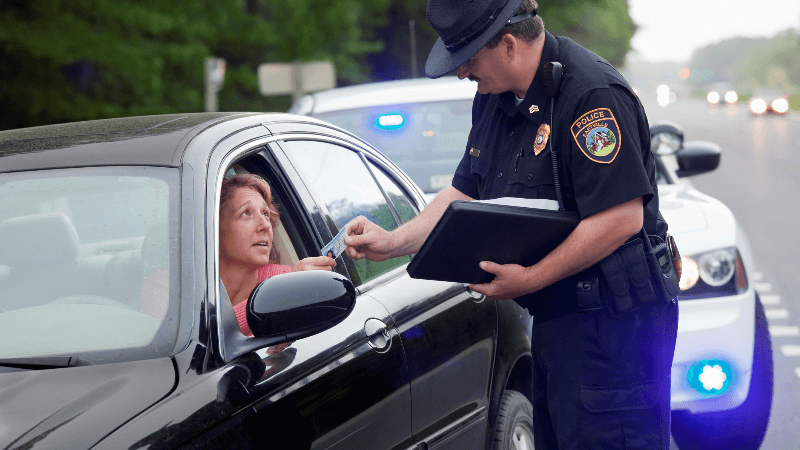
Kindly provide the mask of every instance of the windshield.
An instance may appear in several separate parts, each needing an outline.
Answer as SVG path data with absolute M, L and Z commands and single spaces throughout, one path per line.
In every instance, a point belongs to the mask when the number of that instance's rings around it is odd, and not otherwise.
M 176 169 L 127 167 L 48 170 L 25 173 L 0 174 L 0 358 L 18 358 L 42 356 L 70 356 L 94 363 L 150 358 L 167 355 L 175 341 L 178 309 L 177 269 L 178 255 L 178 174 Z
M 464 152 L 471 125 L 472 98 L 462 100 L 416 103 L 380 106 L 323 113 L 314 116 L 342 128 L 362 138 L 377 148 L 396 164 L 425 192 L 436 192 L 451 185 L 453 175 Z

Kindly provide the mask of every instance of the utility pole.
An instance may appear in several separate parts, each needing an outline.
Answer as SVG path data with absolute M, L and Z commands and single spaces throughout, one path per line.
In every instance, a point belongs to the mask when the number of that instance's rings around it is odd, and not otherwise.
M 417 59 L 417 54 L 415 34 L 415 20 L 410 18 L 409 23 L 410 40 L 411 58 L 411 78 L 415 78 L 418 76 Z
M 221 89 L 223 84 L 225 71 L 225 60 L 221 58 L 206 58 L 204 67 L 205 71 L 205 112 L 218 112 L 218 99 L 217 94 Z

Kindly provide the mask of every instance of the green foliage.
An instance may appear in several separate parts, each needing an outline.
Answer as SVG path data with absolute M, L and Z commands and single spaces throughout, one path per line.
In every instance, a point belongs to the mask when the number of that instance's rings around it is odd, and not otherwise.
M 228 64 L 223 88 L 219 95 L 220 111 L 287 110 L 291 97 L 261 97 L 257 88 L 256 68 L 260 63 L 302 60 L 332 60 L 340 85 L 411 76 L 409 18 L 416 21 L 418 73 L 422 74 L 427 55 L 437 37 L 425 18 L 426 0 L 201 0 L 190 2 L 166 2 L 159 0 L 0 0 L 0 101 L 3 105 L 0 129 L 122 116 L 203 111 L 204 105 L 204 58 L 223 57 Z M 549 31 L 569 36 L 616 64 L 621 64 L 634 29 L 628 14 L 626 0 L 541 0 L 540 12 Z
M 713 74 L 711 79 L 692 79 L 694 86 L 705 86 L 720 81 L 732 82 L 738 90 L 748 93 L 757 88 L 779 88 L 788 94 L 797 90 L 800 85 L 800 34 L 794 30 L 787 30 L 772 38 L 735 38 L 705 47 L 695 52 L 690 66 L 693 72 Z
M 165 2 L 158 0 L 22 0 L 0 2 L 0 100 L 4 105 L 4 113 L 0 118 L 0 129 L 120 116 L 200 111 L 204 108 L 204 59 L 213 55 L 227 60 L 226 80 L 218 98 L 222 110 L 286 110 L 291 100 L 287 97 L 265 98 L 258 95 L 256 69 L 260 63 L 300 60 L 330 60 L 335 63 L 341 79 L 354 82 L 369 80 L 369 75 L 363 68 L 364 55 L 381 50 L 382 45 L 365 24 L 381 22 L 390 0 L 339 1 L 303 0 L 233 0 L 182 2 Z
M 586 0 L 582 1 L 560 0 L 541 0 L 539 12 L 545 23 L 545 28 L 554 34 L 566 36 L 606 59 L 616 67 L 621 67 L 624 63 L 626 55 L 631 48 L 630 41 L 637 28 L 629 16 L 627 0 Z

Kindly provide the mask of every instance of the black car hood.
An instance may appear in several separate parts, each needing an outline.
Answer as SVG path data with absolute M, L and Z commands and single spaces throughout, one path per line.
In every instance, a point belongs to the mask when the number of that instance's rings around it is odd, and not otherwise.
M 169 393 L 175 384 L 176 374 L 172 360 L 168 358 L 152 360 L 69 368 L 0 373 L 0 449 L 81 449 L 90 448 L 111 432 Z

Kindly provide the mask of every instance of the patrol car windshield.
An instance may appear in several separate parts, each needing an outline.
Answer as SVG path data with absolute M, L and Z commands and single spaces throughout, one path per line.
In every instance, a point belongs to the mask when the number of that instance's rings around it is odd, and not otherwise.
M 314 114 L 318 118 L 331 123 L 361 137 L 381 151 L 401 168 L 425 193 L 435 193 L 451 185 L 453 174 L 464 153 L 471 126 L 472 98 L 461 100 L 402 104 L 353 109 Z M 669 177 L 661 172 L 664 168 L 657 169 L 657 184 L 669 184 Z
M 68 356 L 95 363 L 160 357 L 171 351 L 177 325 L 178 239 L 178 174 L 176 169 L 148 167 L 99 167 L 0 174 L 0 359 Z
M 464 152 L 471 125 L 472 98 L 463 100 L 401 104 L 395 105 L 387 105 L 322 113 L 314 116 L 340 127 L 364 139 L 377 148 L 400 167 L 424 192 L 436 192 L 450 185 L 453 174 Z

